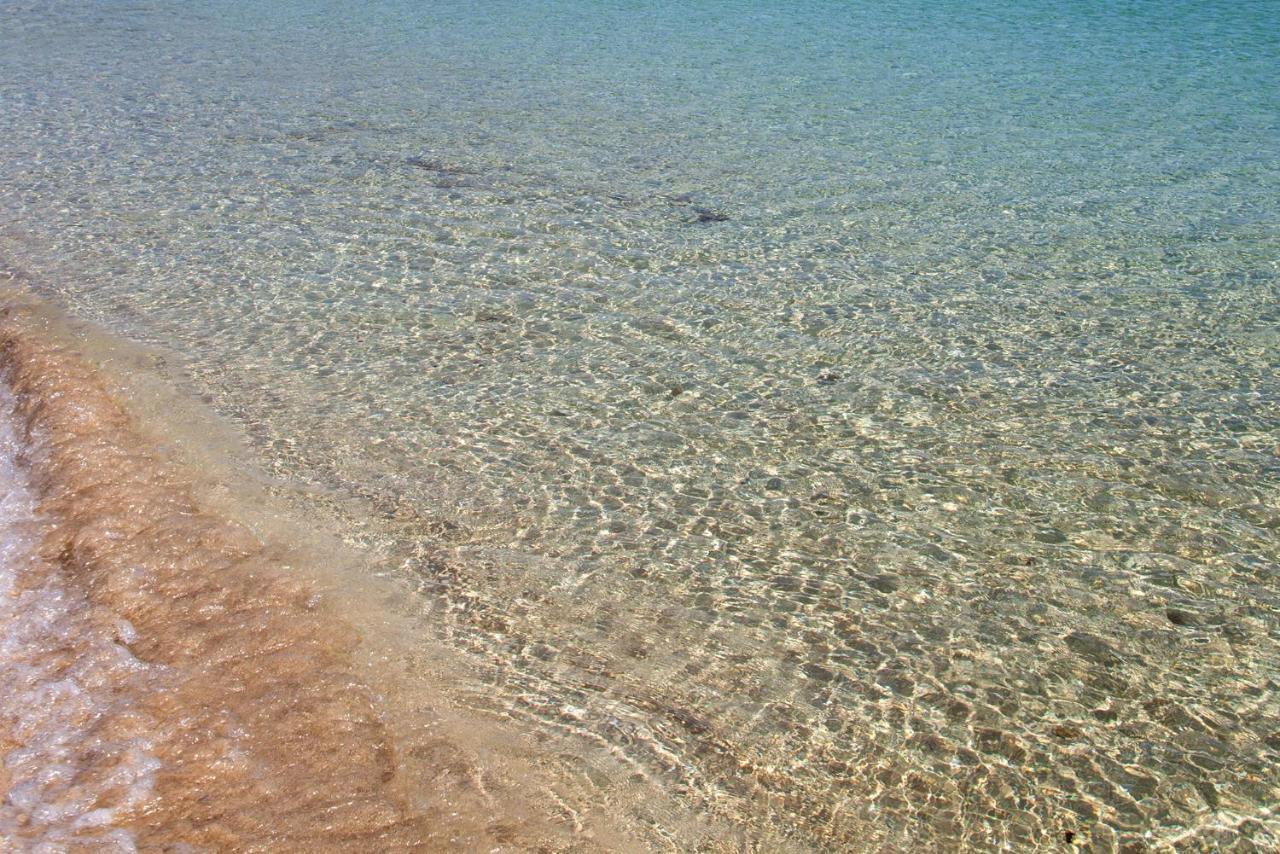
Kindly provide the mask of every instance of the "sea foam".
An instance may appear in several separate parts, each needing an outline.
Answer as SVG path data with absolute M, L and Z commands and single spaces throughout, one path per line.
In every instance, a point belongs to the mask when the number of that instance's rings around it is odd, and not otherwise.
M 8 388 L 0 385 L 0 685 L 0 727 L 3 733 L 3 774 L 7 794 L 0 806 L 0 836 L 34 851 L 62 850 L 67 844 L 90 845 L 98 850 L 135 851 L 134 835 L 114 825 L 118 816 L 143 804 L 151 796 L 159 763 L 132 702 L 137 695 L 163 678 L 160 668 L 141 662 L 127 649 L 133 630 L 125 620 L 86 600 L 38 551 L 43 522 L 23 458 L 25 449 L 13 420 L 14 396 Z

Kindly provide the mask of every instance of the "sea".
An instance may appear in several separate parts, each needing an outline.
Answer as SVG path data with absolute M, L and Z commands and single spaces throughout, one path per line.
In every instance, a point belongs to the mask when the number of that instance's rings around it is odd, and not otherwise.
M 174 384 L 244 437 L 244 466 L 359 552 L 420 629 L 397 642 L 412 660 L 452 657 L 448 694 L 460 713 L 545 744 L 585 799 L 619 815 L 637 849 L 1263 851 L 1280 847 L 1280 9 L 1277 0 L 787 0 L 367 0 L 0 0 L 0 266 L 73 316 L 167 356 Z M 0 530 L 11 563 L 32 500 L 13 475 Z M 641 779 L 669 794 L 684 819 L 625 795 Z

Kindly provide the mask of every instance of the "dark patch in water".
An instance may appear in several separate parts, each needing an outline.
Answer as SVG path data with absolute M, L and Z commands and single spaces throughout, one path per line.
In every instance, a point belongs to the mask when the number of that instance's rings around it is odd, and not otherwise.
M 705 224 L 726 222 L 730 219 L 728 215 L 720 211 L 706 208 L 696 207 L 694 210 L 694 216 L 687 221 L 693 224 Z
M 444 175 L 468 175 L 477 174 L 475 170 L 455 164 L 449 164 L 437 158 L 419 155 L 405 158 L 405 164 L 421 170 Z

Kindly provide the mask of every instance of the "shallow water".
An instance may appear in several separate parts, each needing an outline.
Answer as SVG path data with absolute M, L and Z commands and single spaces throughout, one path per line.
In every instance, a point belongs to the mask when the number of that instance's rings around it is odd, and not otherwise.
M 263 463 L 318 505 L 345 514 L 349 539 L 370 547 L 435 626 L 430 638 L 470 657 L 476 676 L 454 690 L 476 712 L 574 744 L 585 779 L 603 778 L 603 755 L 758 838 L 773 831 L 799 848 L 1088 844 L 1276 845 L 1280 756 L 1280 285 L 1280 29 L 1277 3 L 866 4 L 614 4 L 30 3 L 0 2 L 0 250 L 44 292 L 124 335 L 177 350 L 193 390 L 247 430 Z

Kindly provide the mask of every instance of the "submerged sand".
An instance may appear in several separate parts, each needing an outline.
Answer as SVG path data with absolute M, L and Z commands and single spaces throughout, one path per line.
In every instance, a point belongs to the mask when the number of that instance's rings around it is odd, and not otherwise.
M 155 444 L 96 367 L 73 349 L 71 336 L 45 311 L 13 300 L 0 313 L 0 477 L 4 574 L 3 700 L 0 704 L 0 834 L 18 849 L 158 850 L 183 845 L 219 850 L 430 850 L 583 849 L 603 844 L 590 832 L 541 815 L 532 787 L 522 791 L 454 740 L 430 731 L 408 742 L 390 728 L 386 678 L 362 664 L 359 633 L 337 610 L 351 610 L 308 575 L 291 569 L 289 551 L 210 509 L 193 488 L 193 474 Z

